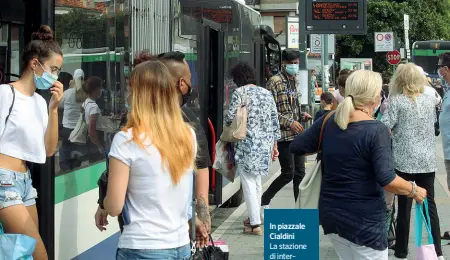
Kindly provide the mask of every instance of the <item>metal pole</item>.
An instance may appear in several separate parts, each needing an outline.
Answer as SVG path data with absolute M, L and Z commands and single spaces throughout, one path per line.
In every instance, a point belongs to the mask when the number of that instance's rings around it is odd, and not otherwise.
M 301 86 L 308 86 L 308 93 L 302 93 L 302 95 L 307 95 L 308 99 L 308 105 L 312 106 L 315 104 L 311 104 L 311 95 L 314 95 L 314 93 L 311 93 L 311 89 L 308 84 L 310 84 L 307 65 L 307 45 L 306 22 L 306 0 L 299 0 L 298 10 L 299 16 L 299 49 L 300 55 L 299 68 L 299 72 L 298 81 Z
M 325 84 L 326 75 L 325 70 L 325 52 L 324 43 L 326 36 L 327 35 L 322 34 L 321 37 L 322 48 L 321 49 L 321 79 L 322 77 L 321 83 L 322 87 L 322 91 L 325 92 L 326 89 Z
M 328 42 L 329 36 L 328 34 L 324 34 L 323 37 L 322 45 L 323 55 L 323 73 L 324 71 L 323 83 L 322 88 L 323 86 L 323 92 L 327 92 L 329 87 L 329 65 Z

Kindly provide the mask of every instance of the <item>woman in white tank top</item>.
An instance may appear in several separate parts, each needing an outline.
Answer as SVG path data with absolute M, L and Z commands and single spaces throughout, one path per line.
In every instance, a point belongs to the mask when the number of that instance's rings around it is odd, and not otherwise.
M 57 42 L 53 40 L 53 33 L 48 26 L 41 26 L 38 32 L 33 34 L 33 39 L 25 48 L 22 59 L 23 73 L 19 80 L 9 85 L 0 85 L 0 220 L 6 233 L 23 234 L 35 238 L 37 242 L 33 257 L 38 260 L 48 259 L 47 253 L 39 233 L 36 203 L 37 191 L 33 188 L 29 170 L 26 165 L 27 162 L 42 164 L 56 152 L 58 141 L 58 106 L 63 95 L 63 85 L 57 80 L 63 61 L 62 53 Z M 48 106 L 45 100 L 35 90 L 50 91 L 52 96 Z

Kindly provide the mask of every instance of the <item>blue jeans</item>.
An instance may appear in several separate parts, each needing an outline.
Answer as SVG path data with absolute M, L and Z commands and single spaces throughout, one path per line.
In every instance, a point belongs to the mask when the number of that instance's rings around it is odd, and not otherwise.
M 30 173 L 28 170 L 26 173 L 19 172 L 15 172 L 7 169 L 0 168 L 0 209 L 5 208 L 10 206 L 22 204 L 27 207 L 36 204 L 37 193 L 35 188 L 33 188 Z
M 146 259 L 153 260 L 187 260 L 191 257 L 190 244 L 184 246 L 176 248 L 170 249 L 136 249 L 118 248 L 117 253 L 116 260 L 142 260 Z

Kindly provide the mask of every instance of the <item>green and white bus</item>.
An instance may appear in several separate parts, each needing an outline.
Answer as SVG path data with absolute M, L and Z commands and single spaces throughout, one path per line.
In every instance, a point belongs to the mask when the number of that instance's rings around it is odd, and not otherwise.
M 450 41 L 431 40 L 429 41 L 418 41 L 413 43 L 412 50 L 412 62 L 420 66 L 428 73 L 430 78 L 434 80 L 438 78 L 437 70 L 437 66 L 439 57 L 439 55 L 443 53 L 450 52 Z
M 15 81 L 20 73 L 20 57 L 25 46 L 31 39 L 31 33 L 37 30 L 40 24 L 48 24 L 52 27 L 64 53 L 64 63 L 60 79 L 67 88 L 75 70 L 82 69 L 86 78 L 94 75 L 103 79 L 105 92 L 101 107 L 103 116 L 117 115 L 124 110 L 124 99 L 128 76 L 133 60 L 133 54 L 146 49 L 155 54 L 175 50 L 184 51 L 192 72 L 192 82 L 194 93 L 187 104 L 197 115 L 207 135 L 212 159 L 214 159 L 214 146 L 222 130 L 224 112 L 228 107 L 228 99 L 235 87 L 227 75 L 230 68 L 239 61 L 246 61 L 256 68 L 260 86 L 265 84 L 266 63 L 273 73 L 280 65 L 279 43 L 274 39 L 273 32 L 261 25 L 261 14 L 236 0 L 97 0 L 93 1 L 77 0 L 1 0 L 0 5 L 0 84 Z M 97 207 L 98 191 L 97 180 L 107 166 L 104 159 L 93 160 L 90 154 L 86 155 L 67 169 L 61 169 L 59 157 L 58 153 L 43 165 L 32 165 L 33 183 L 39 194 L 37 205 L 39 213 L 40 232 L 49 253 L 49 259 L 114 259 L 119 233 L 117 221 L 110 219 L 107 231 L 99 232 L 95 226 L 94 217 Z M 210 203 L 216 207 L 228 201 L 240 204 L 240 182 L 239 175 L 232 184 L 211 169 L 210 174 Z M 42 91 L 41 95 L 48 101 L 50 97 L 48 92 Z

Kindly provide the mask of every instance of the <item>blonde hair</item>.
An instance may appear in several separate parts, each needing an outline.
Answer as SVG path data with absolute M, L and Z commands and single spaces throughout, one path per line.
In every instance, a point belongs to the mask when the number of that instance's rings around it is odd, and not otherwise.
M 399 65 L 394 74 L 390 84 L 390 96 L 394 96 L 403 94 L 415 101 L 415 95 L 424 92 L 424 87 L 427 83 L 426 78 L 420 71 L 415 64 L 411 63 L 406 63 L 408 64 L 403 64 Z
M 131 109 L 127 124 L 122 131 L 128 131 L 131 127 L 133 135 L 133 139 L 140 147 L 145 148 L 143 143 L 146 139 L 150 139 L 152 144 L 157 148 L 160 153 L 163 164 L 169 171 L 174 184 L 178 184 L 182 176 L 186 173 L 189 168 L 194 167 L 195 152 L 194 143 L 194 138 L 191 127 L 183 121 L 179 100 L 179 92 L 167 67 L 159 61 L 146 61 L 136 66 L 131 73 L 130 81 L 131 99 Z
M 350 116 L 355 110 L 355 108 L 363 107 L 375 101 L 380 94 L 382 86 L 382 76 L 378 73 L 366 70 L 359 70 L 354 72 L 350 75 L 346 81 L 345 93 L 345 97 L 343 101 L 339 104 L 336 110 L 335 119 L 336 124 L 343 130 L 346 130 L 350 120 Z

